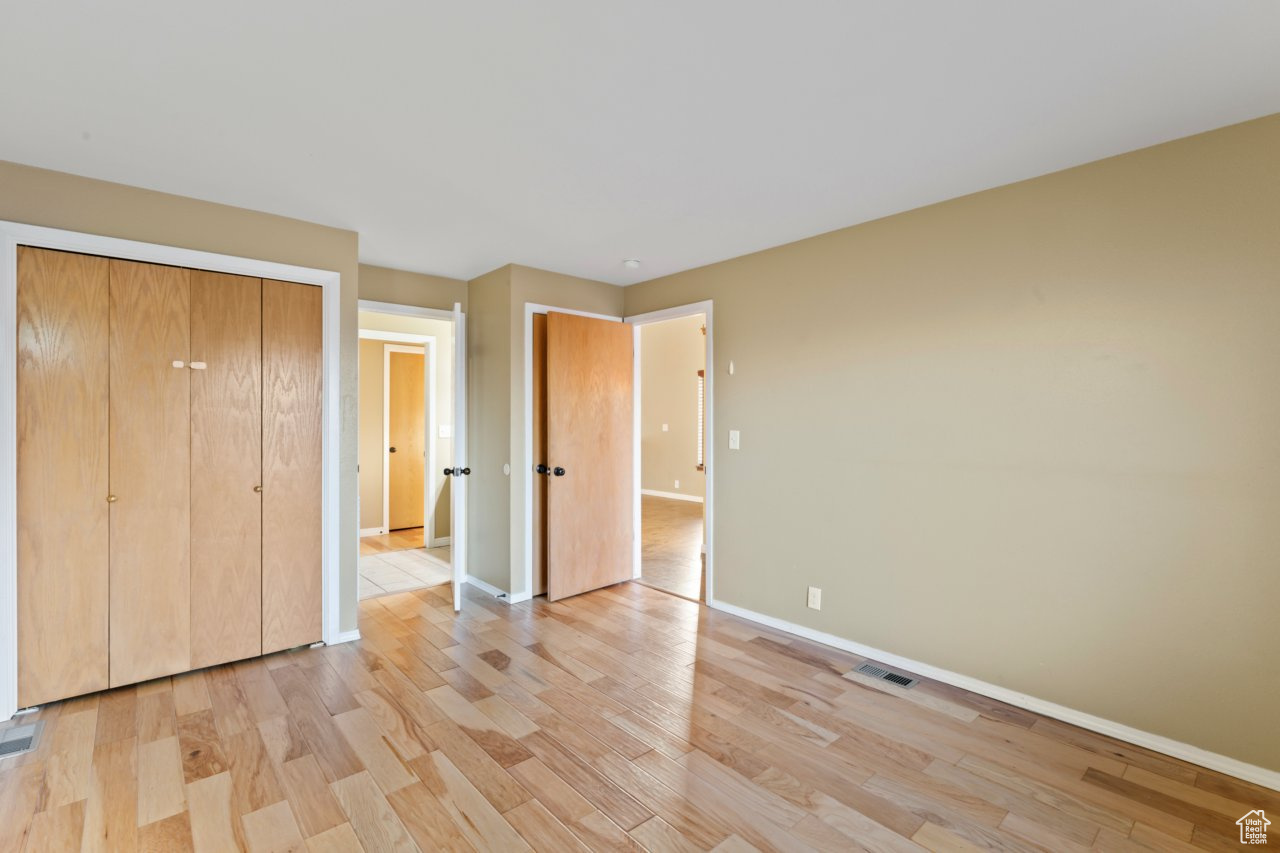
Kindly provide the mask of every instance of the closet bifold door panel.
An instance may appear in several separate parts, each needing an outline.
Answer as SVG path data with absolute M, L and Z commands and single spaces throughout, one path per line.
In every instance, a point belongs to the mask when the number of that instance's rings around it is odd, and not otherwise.
M 322 289 L 314 286 L 267 280 L 262 281 L 262 376 L 263 412 L 262 482 L 262 653 L 269 653 L 322 640 L 322 534 L 323 360 Z
M 27 707 L 108 687 L 108 346 L 108 261 L 102 258 L 19 246 L 17 296 L 17 492 L 18 704 Z
M 110 596 L 110 683 L 113 687 L 189 670 L 191 657 L 190 512 L 190 321 L 190 270 L 167 266 L 110 260 Z
M 547 491 L 547 598 L 551 601 L 628 580 L 632 577 L 634 485 L 633 464 L 633 327 L 628 324 L 549 311 L 546 323 L 546 392 L 547 464 L 553 468 Z
M 262 434 L 261 279 L 195 270 L 191 272 L 190 359 L 191 409 L 191 599 L 191 668 L 196 669 L 262 654 L 261 592 L 262 522 L 261 483 Z

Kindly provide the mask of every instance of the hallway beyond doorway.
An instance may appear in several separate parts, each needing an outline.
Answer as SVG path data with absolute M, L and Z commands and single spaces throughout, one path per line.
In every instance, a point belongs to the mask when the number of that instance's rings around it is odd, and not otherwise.
M 693 600 L 700 600 L 702 591 L 703 504 L 694 502 L 671 499 L 642 494 L 642 530 L 641 575 L 637 580 L 642 583 Z

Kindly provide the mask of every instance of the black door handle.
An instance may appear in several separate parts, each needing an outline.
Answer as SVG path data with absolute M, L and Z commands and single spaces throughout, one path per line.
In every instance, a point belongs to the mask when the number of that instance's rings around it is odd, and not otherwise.
M 565 468 L 556 466 L 552 472 L 556 477 L 563 477 L 566 473 Z
M 463 475 L 470 475 L 471 471 L 470 467 L 464 467 L 459 470 L 455 469 L 456 470 Z
M 389 453 L 393 453 L 397 452 L 396 447 L 395 448 L 394 446 L 389 448 Z
M 442 473 L 446 476 L 451 476 L 454 472 L 454 468 L 445 468 Z
M 545 464 L 539 463 L 535 469 L 536 473 L 549 476 L 552 470 Z

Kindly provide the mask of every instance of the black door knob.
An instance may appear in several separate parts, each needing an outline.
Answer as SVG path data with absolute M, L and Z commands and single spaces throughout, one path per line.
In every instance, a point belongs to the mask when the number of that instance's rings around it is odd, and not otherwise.
M 468 475 L 471 473 L 471 469 L 469 467 L 465 467 L 460 469 L 459 473 L 463 475 Z
M 538 464 L 535 469 L 536 473 L 543 475 L 550 475 L 551 471 L 549 467 L 545 464 Z
M 445 468 L 442 473 L 446 476 L 451 476 L 454 472 L 454 468 Z
M 557 477 L 561 477 L 565 475 L 566 471 L 563 467 L 558 467 L 558 466 L 554 468 L 552 473 Z
M 392 446 L 394 447 L 390 447 L 388 452 L 391 453 L 395 453 L 396 451 L 396 447 Z

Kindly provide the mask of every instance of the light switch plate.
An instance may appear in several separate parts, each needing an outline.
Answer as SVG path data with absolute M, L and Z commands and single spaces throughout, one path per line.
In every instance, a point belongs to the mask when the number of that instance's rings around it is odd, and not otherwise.
M 737 430 L 729 430 L 729 449 L 734 450 L 740 449 L 740 432 Z

